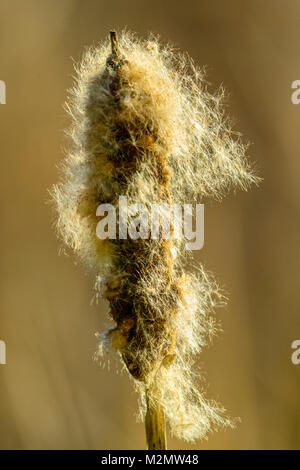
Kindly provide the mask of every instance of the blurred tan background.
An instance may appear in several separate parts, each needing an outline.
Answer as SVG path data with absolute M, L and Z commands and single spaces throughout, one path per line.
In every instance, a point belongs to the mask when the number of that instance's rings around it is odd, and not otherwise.
M 207 442 L 197 442 L 194 446 L 169 438 L 169 447 L 175 449 L 300 449 L 300 367 L 291 363 L 291 342 L 300 338 L 299 236 L 300 232 L 299 149 L 300 106 L 291 103 L 291 83 L 300 78 L 300 0 L 212 0 L 161 1 L 47 0 L 0 0 L 0 78 L 7 84 L 7 105 L 0 105 L 1 209 L 0 337 L 7 344 L 7 365 L 0 365 L 0 447 L 4 449 L 97 449 L 144 449 L 145 443 L 143 423 L 136 424 L 136 397 L 126 374 L 117 373 L 114 362 L 110 368 L 101 368 L 91 360 L 96 344 L 95 332 L 103 329 L 107 321 L 107 304 L 91 304 L 93 293 L 93 277 L 85 275 L 82 267 L 75 265 L 72 257 L 58 256 L 60 244 L 54 236 L 51 208 L 44 203 L 48 200 L 47 188 L 57 181 L 57 164 L 62 157 L 63 131 L 67 121 L 62 106 L 72 81 L 73 67 L 71 57 L 78 60 L 85 46 L 102 40 L 110 28 L 127 26 L 141 35 L 154 31 L 192 56 L 198 65 L 208 65 L 208 76 L 212 91 L 222 82 L 230 94 L 228 111 L 236 120 L 238 128 L 252 144 L 250 152 L 264 180 L 263 184 L 247 193 L 230 194 L 221 203 L 205 200 L 205 246 L 195 257 L 212 270 L 229 294 L 228 308 L 217 311 L 224 331 L 199 358 L 208 384 L 208 396 L 219 400 L 232 416 L 239 416 L 242 422 L 235 430 L 221 431 L 211 436 Z

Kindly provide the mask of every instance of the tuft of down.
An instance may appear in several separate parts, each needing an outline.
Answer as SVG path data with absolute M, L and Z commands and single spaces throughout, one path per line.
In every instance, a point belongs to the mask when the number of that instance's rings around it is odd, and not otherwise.
M 60 236 L 73 249 L 88 268 L 96 273 L 97 285 L 109 302 L 111 316 L 117 325 L 101 336 L 104 341 L 99 350 L 109 345 L 118 351 L 140 394 L 141 414 L 145 413 L 146 391 L 152 403 L 162 405 L 172 433 L 181 438 L 192 441 L 197 438 L 203 438 L 214 425 L 231 425 L 215 403 L 208 402 L 196 384 L 197 374 L 192 367 L 196 356 L 215 332 L 214 308 L 225 300 L 212 277 L 200 267 L 193 273 L 185 272 L 184 265 L 188 254 L 185 247 L 185 240 L 176 239 L 171 235 L 169 239 L 99 239 L 96 234 L 97 222 L 96 209 L 100 204 L 109 203 L 118 208 L 119 196 L 127 196 L 128 205 L 142 203 L 147 209 L 150 221 L 151 204 L 193 203 L 207 196 L 220 197 L 228 187 L 238 186 L 244 189 L 257 180 L 250 168 L 245 153 L 246 149 L 224 116 L 222 101 L 223 91 L 214 97 L 207 91 L 202 72 L 197 69 L 187 55 L 175 53 L 171 46 L 161 46 L 154 35 L 143 41 L 127 31 L 122 31 L 111 52 L 109 39 L 86 52 L 77 70 L 76 86 L 71 90 L 67 108 L 73 120 L 69 131 L 73 145 L 63 164 L 61 182 L 52 189 L 58 213 L 57 227 Z

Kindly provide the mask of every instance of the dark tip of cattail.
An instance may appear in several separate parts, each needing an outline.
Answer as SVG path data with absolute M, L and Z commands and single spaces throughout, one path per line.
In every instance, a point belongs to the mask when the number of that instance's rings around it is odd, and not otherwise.
M 114 30 L 110 31 L 111 48 L 112 54 L 113 55 L 117 56 L 118 54 L 118 41 L 117 32 Z
M 106 65 L 114 70 L 118 70 L 125 62 L 124 58 L 120 52 L 118 38 L 117 33 L 115 30 L 111 30 L 109 34 L 110 38 L 111 46 L 111 53 L 108 57 L 106 61 Z

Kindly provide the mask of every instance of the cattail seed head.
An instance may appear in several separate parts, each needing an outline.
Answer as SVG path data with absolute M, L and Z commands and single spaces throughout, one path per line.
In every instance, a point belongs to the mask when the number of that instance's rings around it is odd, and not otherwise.
M 119 210 L 119 196 L 126 196 L 129 205 L 142 203 L 149 213 L 152 204 L 190 203 L 208 196 L 220 197 L 227 188 L 234 186 L 245 188 L 256 181 L 245 156 L 245 147 L 231 129 L 223 113 L 220 94 L 214 97 L 207 91 L 202 74 L 193 64 L 187 55 L 177 54 L 170 46 L 162 47 L 154 36 L 146 40 L 140 40 L 127 31 L 122 31 L 118 43 L 115 34 L 98 46 L 87 51 L 77 71 L 77 84 L 71 91 L 67 107 L 72 119 L 70 132 L 74 146 L 65 160 L 61 182 L 52 190 L 58 213 L 58 233 L 88 267 L 96 273 L 98 289 L 105 287 L 104 296 L 109 302 L 111 316 L 117 325 L 105 334 L 104 341 L 117 350 L 140 391 L 142 412 L 145 406 L 145 391 L 151 390 L 150 399 L 163 407 L 172 432 L 179 437 L 189 440 L 205 436 L 213 424 L 229 424 L 218 407 L 207 401 L 194 384 L 193 359 L 215 331 L 214 308 L 224 301 L 214 280 L 200 267 L 196 273 L 186 273 L 183 266 L 187 255 L 184 240 L 175 239 L 171 234 L 169 239 L 99 239 L 95 233 L 99 219 L 96 215 L 97 206 L 104 203 L 111 204 Z

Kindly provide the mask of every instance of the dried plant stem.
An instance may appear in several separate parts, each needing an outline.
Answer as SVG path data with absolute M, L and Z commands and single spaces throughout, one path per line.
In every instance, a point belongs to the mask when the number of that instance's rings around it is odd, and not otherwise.
M 151 401 L 148 390 L 146 393 L 147 407 L 147 411 L 145 419 L 146 438 L 147 442 L 148 450 L 167 450 L 166 433 L 166 427 L 164 411 L 161 405 L 156 404 L 154 405 Z
M 150 391 L 146 391 L 147 399 L 147 411 L 145 419 L 145 423 L 147 446 L 149 450 L 166 450 L 166 428 L 164 412 L 163 408 L 159 405 L 154 405 L 150 397 Z M 110 31 L 110 35 L 112 58 L 114 60 L 118 63 L 120 53 L 117 34 L 115 30 Z
M 110 35 L 111 45 L 112 54 L 116 56 L 118 55 L 118 43 L 117 32 L 115 30 L 111 30 L 113 31 L 110 31 Z

